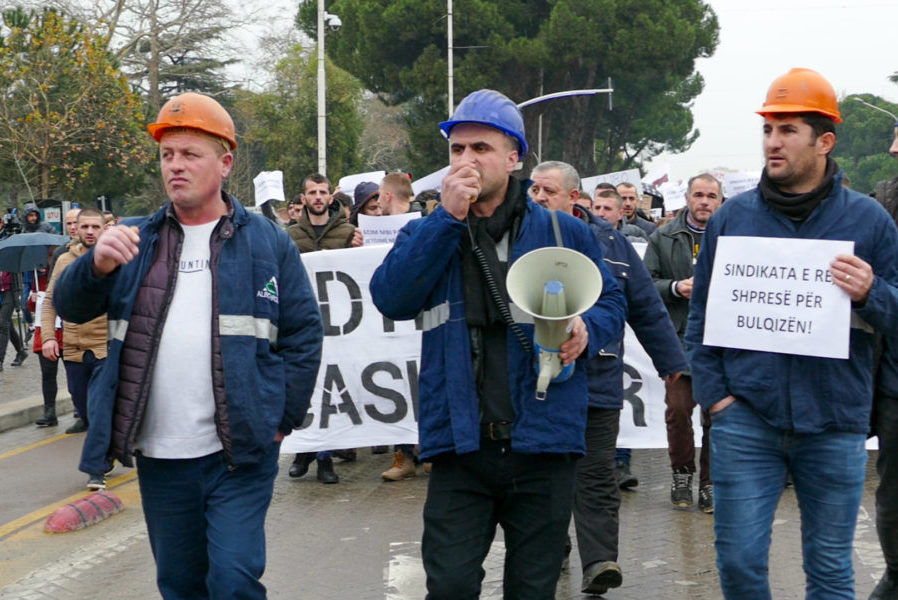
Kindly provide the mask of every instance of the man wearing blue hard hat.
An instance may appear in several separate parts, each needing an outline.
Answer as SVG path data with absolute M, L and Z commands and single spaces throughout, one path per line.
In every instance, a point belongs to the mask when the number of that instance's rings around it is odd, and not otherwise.
M 551 213 L 527 198 L 528 184 L 510 176 L 528 149 L 520 109 L 502 93 L 481 89 L 464 98 L 450 120 L 439 125 L 450 144 L 450 169 L 442 182 L 441 205 L 425 219 L 411 221 L 401 231 L 393 247 L 371 280 L 372 300 L 385 316 L 397 320 L 422 317 L 423 329 L 421 371 L 419 379 L 419 445 L 421 458 L 433 463 L 425 506 L 422 548 L 429 600 L 479 598 L 484 562 L 499 523 L 504 531 L 506 551 L 504 599 L 553 600 L 561 566 L 573 496 L 576 459 L 584 454 L 587 404 L 586 360 L 619 336 L 627 310 L 622 292 L 603 263 L 600 250 L 587 226 L 567 214 L 557 214 L 558 233 L 565 247 L 582 252 L 598 267 L 605 283 L 600 297 L 588 311 L 570 320 L 570 338 L 559 347 L 562 363 L 578 365 L 570 378 L 550 384 L 544 400 L 536 399 L 532 318 L 509 301 L 504 279 L 512 263 L 531 250 L 558 245 Z

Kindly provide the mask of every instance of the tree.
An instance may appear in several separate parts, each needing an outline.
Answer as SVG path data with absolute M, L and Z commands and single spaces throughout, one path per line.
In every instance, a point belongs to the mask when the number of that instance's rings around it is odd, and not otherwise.
M 864 193 L 872 192 L 877 182 L 895 177 L 898 171 L 894 158 L 889 155 L 888 149 L 894 136 L 893 132 L 895 123 L 889 116 L 858 102 L 857 98 L 884 109 L 894 114 L 898 114 L 898 105 L 871 94 L 850 95 L 839 103 L 839 107 L 843 122 L 837 126 L 837 142 L 832 155 L 848 176 L 850 180 L 850 187 Z
M 39 13 L 13 9 L 3 12 L 0 27 L 0 154 L 7 164 L 13 164 L 33 197 L 49 198 L 62 193 L 66 198 L 83 201 L 101 194 L 121 194 L 139 183 L 147 156 L 147 142 L 141 126 L 143 120 L 139 98 L 133 93 L 106 49 L 107 40 L 94 34 L 78 22 L 49 9 Z
M 317 171 L 317 64 L 314 50 L 307 50 L 296 44 L 276 66 L 276 80 L 272 89 L 239 102 L 238 110 L 250 124 L 245 135 L 248 146 L 259 144 L 264 154 L 265 169 L 283 171 L 286 196 L 298 191 L 304 176 Z M 330 178 L 355 172 L 361 164 L 358 157 L 358 145 L 363 126 L 359 111 L 362 91 L 357 79 L 326 61 L 327 137 L 326 141 L 328 172 Z
M 704 86 L 701 76 L 695 70 L 695 58 L 711 56 L 717 44 L 719 27 L 713 10 L 702 0 L 461 0 L 454 3 L 455 98 L 483 87 L 498 89 L 518 103 L 543 93 L 572 89 L 605 87 L 608 76 L 614 80 L 614 110 L 609 110 L 605 96 L 570 98 L 525 109 L 525 123 L 535 148 L 538 117 L 543 116 L 543 157 L 568 161 L 585 174 L 633 167 L 663 151 L 686 151 L 700 133 L 692 126 L 691 103 Z M 407 120 L 411 140 L 409 156 L 413 169 L 426 173 L 446 163 L 446 148 L 436 132 L 436 123 L 447 116 L 445 3 L 441 0 L 332 0 L 327 10 L 344 16 L 344 27 L 336 34 L 328 33 L 327 51 L 336 63 L 358 77 L 364 86 L 391 104 L 407 102 Z M 310 35 L 315 34 L 315 0 L 303 0 L 297 18 L 299 26 Z M 533 152 L 525 160 L 531 167 L 537 158 Z

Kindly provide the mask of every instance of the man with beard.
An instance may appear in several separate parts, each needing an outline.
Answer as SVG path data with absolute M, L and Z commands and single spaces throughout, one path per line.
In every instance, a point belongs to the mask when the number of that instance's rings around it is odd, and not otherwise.
M 303 211 L 297 223 L 287 228 L 288 233 L 300 252 L 304 252 L 351 247 L 356 229 L 349 223 L 343 210 L 328 211 L 331 201 L 330 181 L 324 176 L 316 173 L 306 177 L 303 183 Z
M 63 320 L 63 348 L 62 355 L 69 391 L 78 417 L 73 425 L 67 429 L 65 433 L 81 433 L 89 428 L 88 409 L 88 383 L 93 372 L 102 365 L 107 353 L 107 317 L 103 314 L 85 323 L 80 324 Z M 60 275 L 78 258 L 94 246 L 104 229 L 105 221 L 101 212 L 91 208 L 84 208 L 77 214 L 77 243 L 70 245 L 68 251 L 59 258 L 53 270 L 42 307 L 41 331 L 54 332 L 57 313 L 53 303 L 56 284 Z M 47 335 L 42 344 L 41 353 L 46 360 L 55 361 L 60 358 L 59 345 L 53 336 Z M 103 473 L 90 474 L 88 485 L 89 489 L 105 489 L 105 477 Z
M 711 463 L 715 486 L 715 543 L 720 581 L 725 599 L 771 599 L 768 577 L 768 557 L 774 515 L 788 475 L 792 478 L 800 510 L 806 598 L 855 599 L 852 544 L 866 473 L 866 444 L 873 394 L 872 366 L 875 331 L 894 332 L 898 324 L 898 230 L 887 212 L 873 199 L 842 186 L 842 171 L 830 155 L 836 143 L 835 124 L 841 121 L 837 97 L 830 83 L 810 69 L 793 69 L 774 80 L 758 113 L 763 117 L 764 168 L 758 187 L 728 200 L 709 221 L 695 269 L 686 339 L 696 400 L 713 418 Z M 847 360 L 704 345 L 709 286 L 718 240 L 723 236 L 853 241 L 853 252 L 833 256 L 829 271 L 833 284 L 850 298 L 851 319 Z
M 505 600 L 554 600 L 571 512 L 577 457 L 584 454 L 587 407 L 586 360 L 620 336 L 626 311 L 624 295 L 603 261 L 600 248 L 586 225 L 569 215 L 550 213 L 526 198 L 527 185 L 510 176 L 528 149 L 521 112 L 509 98 L 496 91 L 483 89 L 468 95 L 440 128 L 449 141 L 450 168 L 442 183 L 441 206 L 427 217 L 406 224 L 370 284 L 373 302 L 384 315 L 397 321 L 421 316 L 423 327 L 419 392 L 419 446 L 421 459 L 433 462 L 423 514 L 422 558 L 427 577 L 427 600 L 454 600 L 479 597 L 485 559 L 499 524 L 503 528 L 506 551 L 503 590 Z M 552 382 L 543 401 L 536 395 L 537 375 L 533 367 L 533 325 L 519 308 L 510 303 L 504 283 L 509 267 L 530 250 L 557 245 L 560 237 L 564 245 L 589 257 L 603 275 L 602 295 L 590 309 L 569 321 L 570 337 L 559 347 L 562 364 L 578 363 L 570 379 Z

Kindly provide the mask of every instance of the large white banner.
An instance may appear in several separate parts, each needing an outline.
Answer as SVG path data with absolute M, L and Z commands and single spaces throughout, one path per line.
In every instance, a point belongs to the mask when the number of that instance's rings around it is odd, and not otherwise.
M 368 288 L 371 276 L 391 246 L 367 247 L 304 253 L 302 259 L 319 302 L 325 334 L 321 369 L 318 374 L 309 414 L 302 428 L 285 438 L 281 451 L 287 453 L 361 447 L 386 444 L 417 443 L 418 377 L 421 336 L 414 321 L 394 322 L 383 317 L 373 305 Z M 636 448 L 665 448 L 667 444 L 664 416 L 664 385 L 632 331 L 627 327 L 625 346 L 624 401 L 618 446 Z M 696 409 L 694 418 L 698 439 L 701 432 Z
M 828 264 L 839 254 L 852 254 L 854 245 L 852 241 L 818 240 L 732 236 L 718 237 L 713 270 L 709 286 L 706 313 L 704 339 L 705 345 L 820 357 L 846 359 L 849 354 L 850 300 L 847 294 L 833 283 Z

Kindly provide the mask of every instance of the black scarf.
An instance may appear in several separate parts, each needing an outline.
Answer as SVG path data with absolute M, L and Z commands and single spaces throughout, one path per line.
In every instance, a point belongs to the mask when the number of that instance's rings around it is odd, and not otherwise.
M 482 271 L 473 252 L 472 236 L 478 247 L 482 249 L 495 281 L 506 303 L 508 298 L 505 282 L 507 266 L 503 267 L 499 260 L 496 245 L 506 233 L 511 230 L 516 220 L 521 219 L 526 211 L 526 196 L 520 191 L 520 182 L 510 176 L 505 199 L 496 209 L 492 216 L 484 218 L 478 217 L 469 212 L 467 219 L 469 231 L 462 236 L 461 249 L 464 300 L 467 324 L 472 327 L 483 327 L 504 322 L 500 313 L 490 297 Z
M 763 199 L 772 207 L 785 215 L 791 220 L 801 222 L 808 218 L 814 210 L 830 193 L 834 184 L 834 176 L 839 172 L 840 168 L 834 159 L 828 156 L 823 181 L 815 189 L 803 194 L 786 194 L 780 191 L 776 184 L 769 179 L 766 168 L 763 170 L 760 182 L 760 187 Z

